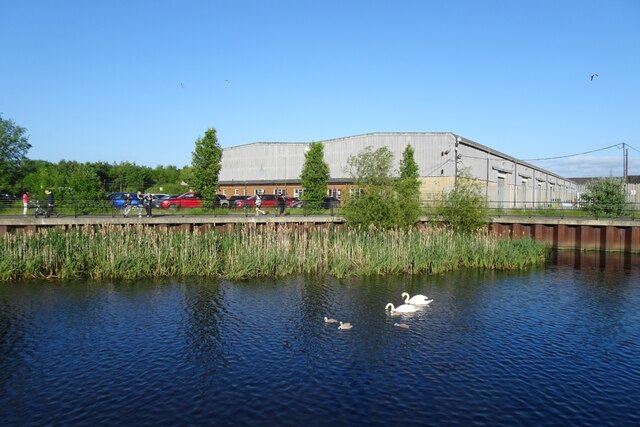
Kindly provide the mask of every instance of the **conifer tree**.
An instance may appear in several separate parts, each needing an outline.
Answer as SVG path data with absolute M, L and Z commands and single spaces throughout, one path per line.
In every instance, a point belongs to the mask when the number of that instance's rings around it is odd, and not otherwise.
M 218 142 L 215 128 L 209 128 L 205 133 L 204 137 L 198 138 L 195 142 L 195 149 L 192 155 L 192 182 L 188 183 L 197 191 L 200 192 L 203 198 L 207 202 L 206 206 L 210 206 L 215 198 L 218 187 L 218 179 L 221 168 L 222 150 Z
M 400 163 L 399 176 L 395 183 L 396 193 L 396 202 L 399 208 L 397 214 L 397 225 L 405 228 L 415 224 L 419 217 L 421 212 L 420 201 L 420 190 L 419 169 L 414 157 L 414 150 L 412 146 L 408 144 L 405 149 Z
M 327 188 L 329 180 L 329 167 L 324 158 L 324 147 L 322 143 L 318 142 L 314 142 L 310 144 L 309 150 L 305 155 L 305 160 L 300 178 L 302 186 L 304 190 L 303 197 L 305 209 L 311 212 L 316 212 L 321 209 L 327 192 Z

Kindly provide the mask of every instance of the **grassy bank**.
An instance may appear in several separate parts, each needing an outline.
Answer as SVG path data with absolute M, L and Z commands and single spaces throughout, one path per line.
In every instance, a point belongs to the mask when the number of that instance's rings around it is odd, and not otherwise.
M 247 226 L 227 235 L 213 231 L 202 233 L 180 232 L 140 226 L 77 227 L 67 231 L 45 230 L 34 234 L 20 233 L 3 235 L 0 239 L 0 281 L 41 278 L 66 278 L 85 277 L 99 279 L 128 279 L 140 277 L 195 276 L 222 276 L 233 279 L 269 276 L 284 276 L 297 273 L 328 274 L 338 277 L 357 275 L 397 273 L 438 273 L 459 268 L 520 269 L 545 261 L 547 250 L 543 245 L 530 239 L 512 240 L 483 235 L 465 236 L 438 229 L 401 231 L 309 230 Z

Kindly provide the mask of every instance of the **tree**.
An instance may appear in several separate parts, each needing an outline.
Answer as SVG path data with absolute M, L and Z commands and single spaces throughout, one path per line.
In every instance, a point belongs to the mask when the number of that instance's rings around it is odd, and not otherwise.
M 400 163 L 399 174 L 399 178 L 395 181 L 396 203 L 400 208 L 398 211 L 397 224 L 401 227 L 405 228 L 414 225 L 418 219 L 421 213 L 420 198 L 420 190 L 419 169 L 414 157 L 414 150 L 412 146 L 408 144 L 405 149 Z
M 0 113 L 0 186 L 6 186 L 10 184 L 15 180 L 13 175 L 22 162 L 26 159 L 26 154 L 31 147 L 28 141 L 28 137 L 25 135 L 26 129 L 16 125 L 11 119 L 3 119 Z
M 617 178 L 610 177 L 608 178 L 603 178 L 590 182 L 587 186 L 587 190 L 581 196 L 581 201 L 585 204 L 584 209 L 588 212 L 596 216 L 624 216 L 627 212 L 624 180 Z
M 195 149 L 192 155 L 192 182 L 188 182 L 196 191 L 200 192 L 204 199 L 213 202 L 217 193 L 218 187 L 218 179 L 221 167 L 222 150 L 217 140 L 216 131 L 214 128 L 208 128 L 203 138 L 198 138 L 195 142 Z
M 313 142 L 310 146 L 309 151 L 305 153 L 305 160 L 300 177 L 302 186 L 304 190 L 303 197 L 305 209 L 311 212 L 316 212 L 321 209 L 327 192 L 327 187 L 330 174 L 328 165 L 324 160 L 324 147 L 322 143 L 318 142 Z
M 475 232 L 486 226 L 488 220 L 485 205 L 485 200 L 479 185 L 472 177 L 468 171 L 463 170 L 458 173 L 454 189 L 444 196 L 443 200 L 438 209 L 438 213 L 442 216 L 445 222 L 452 230 L 460 232 Z
M 382 147 L 374 151 L 371 146 L 367 146 L 356 156 L 350 156 L 347 160 L 347 172 L 353 177 L 355 184 L 353 194 L 348 198 L 344 210 L 345 220 L 355 226 L 373 226 L 386 229 L 398 226 L 398 208 L 393 188 L 393 180 L 391 176 L 391 170 L 393 159 L 393 153 L 386 147 Z

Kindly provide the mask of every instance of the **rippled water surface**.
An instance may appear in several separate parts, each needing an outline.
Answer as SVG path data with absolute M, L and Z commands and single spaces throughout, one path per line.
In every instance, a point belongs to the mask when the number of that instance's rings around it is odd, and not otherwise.
M 549 267 L 519 273 L 461 272 L 440 276 L 359 278 L 340 281 L 328 277 L 238 282 L 191 279 L 110 283 L 98 282 L 0 284 L 0 419 L 3 425 L 289 425 L 293 426 L 354 425 L 640 425 L 640 263 L 637 257 L 586 255 L 575 258 L 572 253 L 559 255 Z M 388 301 L 398 305 L 402 291 L 424 294 L 435 301 L 414 314 L 391 318 L 383 309 Z M 341 331 L 323 321 L 324 315 L 353 323 L 353 330 Z M 408 323 L 409 329 L 394 327 L 394 323 Z

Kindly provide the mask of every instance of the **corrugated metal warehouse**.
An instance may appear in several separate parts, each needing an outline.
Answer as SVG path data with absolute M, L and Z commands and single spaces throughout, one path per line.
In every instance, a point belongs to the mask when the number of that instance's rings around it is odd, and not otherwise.
M 329 195 L 342 199 L 347 196 L 352 180 L 346 171 L 347 160 L 351 156 L 357 156 L 364 148 L 369 146 L 375 149 L 385 146 L 394 154 L 394 174 L 398 169 L 402 154 L 409 143 L 414 149 L 421 179 L 421 191 L 423 203 L 428 204 L 435 201 L 452 188 L 459 171 L 465 170 L 480 184 L 484 191 L 490 207 L 526 208 L 575 203 L 577 188 L 575 183 L 558 175 L 517 159 L 455 134 L 447 132 L 434 133 L 408 132 L 404 133 L 373 133 L 323 141 L 325 160 L 330 168 L 330 182 L 327 190 Z M 257 142 L 223 149 L 222 166 L 219 178 L 220 190 L 224 195 L 282 194 L 301 198 L 302 192 L 299 178 L 310 143 Z

